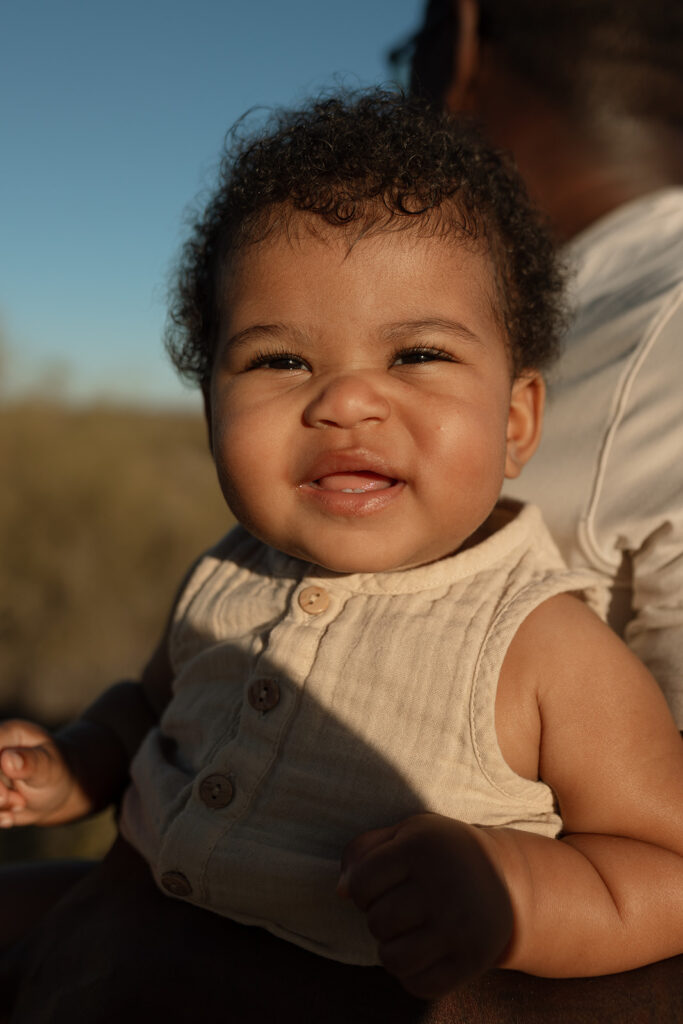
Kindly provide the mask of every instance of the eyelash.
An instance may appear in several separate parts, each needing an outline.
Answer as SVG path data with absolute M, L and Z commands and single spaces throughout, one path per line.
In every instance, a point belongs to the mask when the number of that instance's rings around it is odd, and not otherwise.
M 270 350 L 258 351 L 251 360 L 246 368 L 248 370 L 263 368 L 274 368 L 268 365 L 278 361 L 283 361 L 287 360 L 308 366 L 307 361 L 302 357 L 292 352 L 286 351 Z M 290 367 L 285 368 L 291 371 L 300 367 Z
M 264 350 L 256 353 L 245 368 L 251 370 L 265 368 L 294 371 L 300 369 L 302 365 L 310 370 L 307 360 L 293 352 L 281 350 Z M 426 346 L 415 346 L 398 349 L 392 356 L 390 366 L 403 365 L 420 365 L 432 361 L 459 362 L 452 354 L 439 349 Z M 271 363 L 289 361 L 300 365 L 284 367 L 273 367 Z M 397 361 L 407 356 L 418 357 L 412 360 L 400 363 Z M 421 356 L 430 358 L 418 358 Z
M 401 349 L 395 352 L 392 361 L 392 365 L 397 365 L 397 361 L 399 357 L 412 356 L 429 356 L 430 360 L 424 359 L 417 359 L 413 362 L 400 364 L 398 365 L 418 365 L 430 361 L 435 361 L 458 362 L 458 360 L 451 354 L 439 349 L 426 346 L 415 346 Z

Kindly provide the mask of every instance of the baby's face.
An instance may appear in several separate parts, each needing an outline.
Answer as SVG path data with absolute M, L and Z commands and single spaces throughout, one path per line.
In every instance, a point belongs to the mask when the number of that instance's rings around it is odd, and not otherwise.
M 382 232 L 358 241 L 349 251 L 345 232 L 330 228 L 317 237 L 305 229 L 307 214 L 296 217 L 288 237 L 280 233 L 244 249 L 226 283 L 226 308 L 215 359 L 210 396 L 213 451 L 223 492 L 236 517 L 256 536 L 284 552 L 338 572 L 378 572 L 420 565 L 455 552 L 485 519 L 498 498 L 504 475 L 516 475 L 524 460 L 540 415 L 537 382 L 532 378 L 512 382 L 503 332 L 494 315 L 495 289 L 487 258 L 439 238 L 423 238 L 413 229 Z

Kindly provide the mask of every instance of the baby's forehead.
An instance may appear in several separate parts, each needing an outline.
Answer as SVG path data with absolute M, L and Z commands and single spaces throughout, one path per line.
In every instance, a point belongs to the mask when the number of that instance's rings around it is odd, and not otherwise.
M 420 217 L 391 218 L 386 222 L 330 224 L 315 214 L 297 212 L 284 218 L 275 219 L 241 246 L 229 265 L 223 282 L 219 316 L 222 331 L 248 315 L 293 307 L 289 296 L 301 296 L 300 283 L 304 282 L 304 294 L 317 293 L 340 295 L 337 307 L 340 316 L 345 311 L 343 288 L 347 284 L 356 301 L 354 314 L 372 324 L 380 307 L 384 318 L 390 305 L 409 319 L 415 310 L 415 320 L 444 317 L 462 304 L 464 294 L 470 309 L 477 308 L 480 321 L 495 325 L 494 329 L 508 348 L 509 339 L 503 311 L 504 307 L 494 261 L 484 238 L 449 228 L 447 223 L 427 223 Z M 384 289 L 384 281 L 398 281 L 402 285 L 393 291 Z
M 284 248 L 293 261 L 317 247 L 322 254 L 336 254 L 340 261 L 355 257 L 372 259 L 373 252 L 382 251 L 384 261 L 403 260 L 407 245 L 433 252 L 436 259 L 442 254 L 457 254 L 462 272 L 489 284 L 493 301 L 498 302 L 499 275 L 487 233 L 478 226 L 470 224 L 454 204 L 417 214 L 408 212 L 400 216 L 376 203 L 372 210 L 350 216 L 345 223 L 331 223 L 318 214 L 287 207 L 276 207 L 244 233 L 224 261 L 224 284 L 234 284 L 246 267 L 258 263 L 262 269 L 280 258 Z

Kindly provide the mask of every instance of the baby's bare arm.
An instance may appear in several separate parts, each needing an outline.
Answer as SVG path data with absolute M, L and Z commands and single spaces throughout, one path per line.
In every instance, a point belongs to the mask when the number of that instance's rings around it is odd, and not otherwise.
M 499 965 L 546 977 L 592 976 L 629 970 L 683 952 L 683 858 L 675 852 L 623 837 L 592 835 L 571 835 L 557 843 L 532 834 L 511 830 L 507 833 L 489 834 L 491 856 L 501 865 L 511 897 L 515 923 L 511 946 Z
M 656 684 L 627 648 L 577 600 L 564 596 L 548 602 L 527 619 L 510 649 L 500 680 L 501 707 L 520 706 L 522 731 L 529 741 L 536 736 L 534 752 L 514 748 L 515 759 L 533 774 L 533 764 L 558 795 L 567 834 L 559 841 L 516 830 L 479 829 L 435 815 L 421 815 L 358 838 L 346 853 L 342 888 L 366 913 L 384 963 L 416 995 L 439 997 L 461 979 L 495 964 L 539 975 L 565 977 L 617 972 L 683 952 L 683 746 Z M 534 729 L 529 703 L 537 705 L 541 729 Z M 506 936 L 506 920 L 514 924 Z
M 576 599 L 566 595 L 545 603 L 522 625 L 506 659 L 500 685 L 518 687 L 520 680 L 533 680 L 540 717 L 539 774 L 557 793 L 566 833 L 559 843 L 521 832 L 486 833 L 508 883 L 515 912 L 515 932 L 504 965 L 538 974 L 565 976 L 616 972 L 683 952 L 683 744 L 656 682 L 622 642 Z

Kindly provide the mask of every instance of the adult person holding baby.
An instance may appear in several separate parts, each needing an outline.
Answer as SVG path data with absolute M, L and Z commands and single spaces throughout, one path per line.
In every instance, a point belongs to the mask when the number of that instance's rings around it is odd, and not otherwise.
M 531 468 L 505 493 L 538 504 L 569 566 L 597 570 L 605 584 L 608 621 L 651 670 L 663 690 L 679 727 L 683 729 L 683 474 L 680 468 L 683 434 L 680 382 L 683 368 L 683 9 L 665 0 L 430 0 L 420 33 L 396 55 L 411 55 L 411 88 L 452 110 L 474 114 L 495 143 L 512 153 L 534 201 L 548 216 L 572 273 L 573 316 L 558 368 L 552 379 L 541 444 Z

